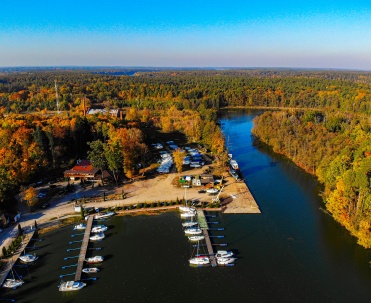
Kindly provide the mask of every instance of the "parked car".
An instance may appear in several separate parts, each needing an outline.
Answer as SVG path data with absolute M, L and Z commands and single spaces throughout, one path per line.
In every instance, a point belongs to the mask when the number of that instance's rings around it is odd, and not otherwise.
M 48 208 L 50 205 L 49 203 L 45 203 L 41 205 L 41 208 L 44 209 Z

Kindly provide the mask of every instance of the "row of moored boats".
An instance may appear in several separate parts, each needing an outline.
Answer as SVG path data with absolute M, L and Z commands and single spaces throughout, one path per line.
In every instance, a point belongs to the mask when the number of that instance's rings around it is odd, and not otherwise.
M 66 282 L 62 282 L 59 286 L 59 291 L 72 291 L 79 290 L 86 286 L 87 284 L 81 281 L 68 281 Z M 94 225 L 91 229 L 91 233 L 94 233 L 89 237 L 90 241 L 100 241 L 105 238 L 104 232 L 108 230 L 108 227 L 104 225 Z M 104 261 L 104 256 L 94 256 L 85 259 L 85 262 L 90 265 L 99 264 Z M 116 214 L 113 212 L 108 212 L 106 213 L 99 213 L 94 215 L 94 220 L 101 220 L 107 219 L 111 217 Z M 89 274 L 93 274 L 99 272 L 99 268 L 95 267 L 86 267 L 82 269 L 82 273 Z M 74 230 L 86 230 L 86 223 L 80 223 L 74 227 Z M 87 221 L 88 217 L 85 218 Z
M 197 218 L 197 212 L 194 207 L 182 206 L 178 206 L 181 213 L 181 218 L 188 220 L 182 223 L 185 235 L 187 236 L 190 242 L 197 242 L 196 250 L 196 254 L 191 258 L 189 260 L 190 265 L 203 266 L 210 265 L 210 255 L 204 254 L 205 255 L 199 254 L 200 246 L 204 246 L 199 242 L 204 240 L 205 236 L 202 230 L 199 225 Z M 218 250 L 214 256 L 218 265 L 227 265 L 231 266 L 234 262 L 237 259 L 233 257 L 233 251 Z

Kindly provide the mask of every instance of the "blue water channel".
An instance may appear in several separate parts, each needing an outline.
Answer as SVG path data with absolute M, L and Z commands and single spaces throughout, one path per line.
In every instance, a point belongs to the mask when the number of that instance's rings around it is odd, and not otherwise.
M 181 225 L 179 214 L 174 212 L 151 216 L 133 216 L 115 217 L 104 223 L 110 227 L 104 240 L 91 246 L 103 250 L 90 250 L 89 255 L 103 255 L 105 259 L 95 281 L 91 281 L 88 287 L 73 293 L 62 293 L 58 291 L 60 275 L 74 272 L 73 267 L 62 270 L 62 266 L 73 265 L 76 260 L 63 258 L 79 254 L 66 249 L 78 247 L 78 243 L 68 244 L 79 237 L 70 237 L 74 233 L 72 225 L 43 235 L 44 241 L 35 243 L 40 249 L 34 252 L 41 257 L 36 263 L 28 268 L 16 267 L 17 271 L 24 276 L 26 283 L 17 290 L 1 291 L 0 298 L 14 298 L 19 302 L 187 302 L 371 302 L 371 283 L 370 252 L 357 245 L 354 238 L 321 209 L 323 205 L 319 194 L 321 188 L 314 178 L 304 172 L 288 160 L 271 152 L 268 148 L 253 140 L 251 136 L 252 120 L 260 111 L 229 110 L 221 113 L 220 120 L 230 151 L 238 162 L 247 183 L 261 210 L 262 214 L 230 215 L 217 213 L 218 227 L 224 227 L 226 231 L 213 231 L 214 235 L 224 234 L 226 238 L 213 240 L 215 244 L 226 243 L 237 255 L 238 259 L 235 267 L 193 268 L 188 265 L 188 260 L 194 250 L 185 237 Z

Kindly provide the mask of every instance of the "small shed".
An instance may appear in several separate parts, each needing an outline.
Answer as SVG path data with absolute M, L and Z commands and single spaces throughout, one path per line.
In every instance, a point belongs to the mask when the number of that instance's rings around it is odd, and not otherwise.
M 212 174 L 201 174 L 200 176 L 201 184 L 203 185 L 211 183 L 214 183 L 214 178 Z
M 196 175 L 194 179 L 192 181 L 192 185 L 195 186 L 202 186 L 200 176 L 198 175 Z

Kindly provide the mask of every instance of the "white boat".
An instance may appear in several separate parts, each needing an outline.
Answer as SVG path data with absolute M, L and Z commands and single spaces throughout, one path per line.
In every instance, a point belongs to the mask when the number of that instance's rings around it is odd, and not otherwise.
M 237 180 L 239 179 L 238 173 L 233 169 L 230 169 L 229 172 L 234 179 Z
M 185 227 L 190 227 L 195 226 L 199 223 L 197 222 L 186 222 L 182 223 L 182 226 Z
M 100 263 L 104 261 L 104 257 L 102 256 L 93 256 L 95 257 L 86 258 L 85 261 L 90 264 Z
M 217 251 L 215 256 L 218 257 L 226 257 L 224 258 L 232 257 L 234 255 L 232 251 L 219 250 Z
M 195 213 L 196 211 L 196 209 L 192 207 L 184 206 L 179 206 L 179 210 L 182 212 L 191 212 Z
M 184 231 L 186 235 L 200 235 L 202 232 L 202 230 L 198 228 L 191 228 L 187 229 Z
M 30 254 L 23 254 L 25 255 L 21 255 L 19 258 L 22 262 L 27 263 L 31 263 L 37 260 L 38 258 L 38 256 Z
M 206 265 L 210 263 L 210 261 L 208 257 L 200 256 L 198 257 L 197 257 L 189 259 L 189 263 L 193 265 Z
M 2 287 L 7 288 L 12 288 L 14 289 L 23 285 L 24 283 L 24 281 L 20 279 L 6 279 L 2 286 Z
M 224 265 L 234 263 L 234 262 L 236 259 L 237 258 L 223 257 L 217 257 L 216 259 L 218 264 L 220 265 Z
M 84 230 L 86 228 L 86 224 L 81 223 L 77 225 L 75 225 L 74 230 Z
M 191 242 L 195 242 L 200 241 L 205 239 L 206 238 L 202 235 L 197 235 L 195 236 L 189 236 L 188 238 Z
M 100 233 L 108 230 L 108 227 L 104 225 L 96 225 L 98 226 L 93 226 L 91 230 L 91 232 L 96 233 Z
M 3 284 L 2 287 L 7 288 L 11 288 L 15 289 L 18 287 L 22 286 L 24 283 L 24 282 L 17 274 L 14 270 L 13 267 L 10 272 L 11 276 L 11 278 L 6 279 Z
M 233 159 L 230 160 L 230 165 L 233 169 L 238 170 L 239 168 L 237 161 Z
M 180 217 L 181 216 L 183 218 L 190 218 L 195 216 L 197 214 L 193 212 L 187 212 L 185 213 L 181 213 Z
M 79 290 L 86 286 L 86 283 L 85 283 L 78 281 L 69 281 L 61 283 L 59 287 L 59 291 L 72 291 Z
M 89 238 L 91 241 L 98 241 L 104 239 L 105 237 L 104 233 L 99 233 L 94 235 Z
M 95 273 L 99 272 L 99 269 L 97 268 L 83 268 L 82 271 L 83 273 L 87 273 L 87 274 L 91 273 Z
M 218 192 L 219 190 L 216 188 L 210 188 L 206 190 L 207 193 L 211 193 L 214 194 Z
M 95 215 L 94 214 L 94 219 L 97 220 L 102 219 L 106 219 L 111 217 L 116 214 L 114 213 L 116 212 L 109 212 L 105 213 L 99 213 Z

